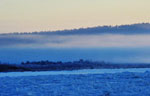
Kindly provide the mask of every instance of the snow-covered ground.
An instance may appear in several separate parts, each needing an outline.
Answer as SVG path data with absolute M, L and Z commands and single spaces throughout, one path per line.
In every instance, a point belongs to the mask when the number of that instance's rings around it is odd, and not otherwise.
M 150 96 L 150 69 L 95 69 L 93 70 L 87 70 L 67 71 L 61 71 L 53 72 L 55 71 L 49 72 L 26 72 L 20 73 L 22 72 L 14 73 L 16 72 L 8 73 L 0 73 L 0 96 Z
M 141 72 L 150 71 L 150 68 L 131 68 L 127 69 L 86 69 L 80 70 L 66 71 L 46 71 L 32 72 L 12 72 L 0 73 L 0 77 L 7 77 L 5 76 L 11 77 L 26 76 L 31 76 L 46 75 L 72 75 L 77 74 L 75 75 L 86 74 L 99 74 L 110 73 L 114 73 L 129 72 Z

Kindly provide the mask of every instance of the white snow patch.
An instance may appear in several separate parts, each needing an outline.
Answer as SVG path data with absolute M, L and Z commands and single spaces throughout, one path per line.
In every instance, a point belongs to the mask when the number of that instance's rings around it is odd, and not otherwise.
M 128 69 L 86 69 L 80 70 L 66 71 L 47 71 L 33 72 L 9 72 L 3 73 L 5 72 L 0 73 L 0 77 L 12 77 L 27 76 L 32 76 L 47 75 L 73 75 L 88 74 L 98 74 L 111 73 L 115 73 L 130 72 L 136 72 L 143 73 L 147 71 L 150 71 L 150 68 L 132 68 Z

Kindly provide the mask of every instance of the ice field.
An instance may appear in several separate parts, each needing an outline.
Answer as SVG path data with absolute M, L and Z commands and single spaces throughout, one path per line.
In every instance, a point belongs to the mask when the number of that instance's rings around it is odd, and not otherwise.
M 120 69 L 121 70 L 114 69 L 110 71 L 111 70 L 105 69 L 100 69 L 99 72 L 96 68 L 95 70 L 81 70 L 73 71 L 43 72 L 28 72 L 20 73 L 22 72 L 16 73 L 0 73 L 0 96 L 150 96 L 150 74 L 149 69 L 124 69 L 126 70 Z

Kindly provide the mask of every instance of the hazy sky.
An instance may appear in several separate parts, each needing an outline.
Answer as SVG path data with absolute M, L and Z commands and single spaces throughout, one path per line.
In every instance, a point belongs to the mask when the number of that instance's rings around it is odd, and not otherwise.
M 86 27 L 102 25 L 114 25 L 135 23 L 144 22 L 150 22 L 150 0 L 0 0 L 0 33 L 15 32 L 28 32 L 33 31 L 52 30 L 71 29 L 73 28 Z

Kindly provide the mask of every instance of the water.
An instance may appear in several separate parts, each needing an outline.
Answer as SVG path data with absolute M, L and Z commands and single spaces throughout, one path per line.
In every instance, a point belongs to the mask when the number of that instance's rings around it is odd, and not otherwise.
M 15 63 L 20 64 L 23 60 L 24 62 L 29 61 L 38 61 L 42 60 L 57 61 L 73 61 L 81 59 L 87 60 L 100 61 L 110 62 L 127 63 L 149 63 L 150 61 L 150 48 L 82 48 L 84 49 L 76 48 L 66 48 L 57 49 L 59 48 L 53 49 L 54 48 L 44 49 L 7 49 L 1 49 L 0 47 L 0 62 L 7 63 L 11 63 L 9 64 Z

